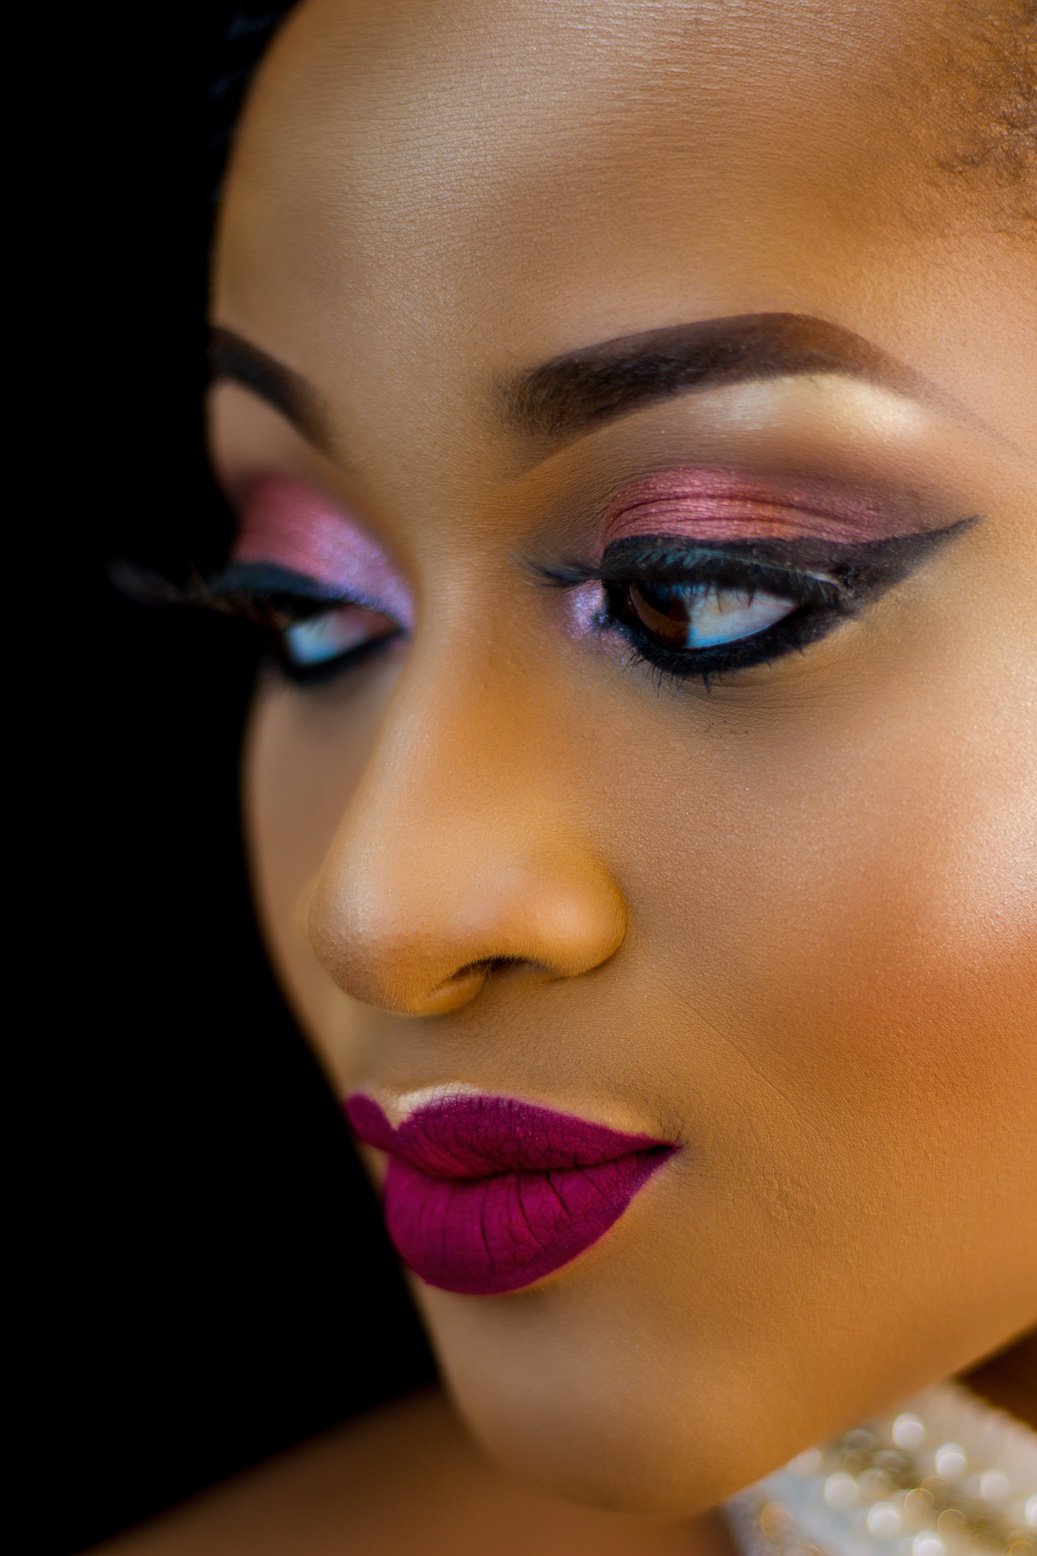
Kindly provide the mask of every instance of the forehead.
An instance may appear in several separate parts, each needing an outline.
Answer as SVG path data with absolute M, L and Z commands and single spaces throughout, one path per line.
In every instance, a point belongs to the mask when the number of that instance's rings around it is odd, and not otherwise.
M 793 199 L 797 207 L 860 203 L 862 178 L 874 183 L 879 138 L 903 146 L 889 125 L 908 61 L 933 41 L 933 0 L 835 0 L 781 5 L 774 0 L 665 0 L 464 0 L 430 6 L 419 0 L 308 0 L 292 17 L 264 65 L 248 114 L 234 177 L 258 185 L 281 221 L 303 220 L 307 245 L 320 238 L 318 259 L 331 259 L 365 295 L 424 279 L 447 301 L 482 276 L 488 258 L 507 270 L 551 267 L 578 242 L 589 266 L 627 249 L 639 261 L 664 258 L 673 227 L 700 249 L 711 226 L 762 228 Z
M 536 0 L 303 0 L 263 62 L 246 111 L 224 203 L 215 277 L 216 315 L 319 380 L 342 404 L 355 431 L 400 402 L 401 371 L 425 398 L 432 381 L 445 419 L 465 417 L 473 386 L 584 343 L 691 318 L 765 311 L 819 313 L 897 350 L 932 317 L 928 281 L 903 266 L 932 240 L 918 216 L 918 191 L 928 177 L 937 121 L 945 8 L 937 0 Z M 929 329 L 923 365 L 939 378 L 955 367 L 939 361 L 941 331 Z M 976 340 L 990 342 L 988 321 L 978 320 Z

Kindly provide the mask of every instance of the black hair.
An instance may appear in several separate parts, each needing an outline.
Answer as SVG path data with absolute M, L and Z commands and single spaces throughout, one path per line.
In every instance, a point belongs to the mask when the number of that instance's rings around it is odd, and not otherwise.
M 227 20 L 217 67 L 212 76 L 209 89 L 208 176 L 206 182 L 206 193 L 211 211 L 217 204 L 235 127 L 256 66 L 282 22 L 293 8 L 294 0 L 279 4 L 272 0 L 236 0 Z

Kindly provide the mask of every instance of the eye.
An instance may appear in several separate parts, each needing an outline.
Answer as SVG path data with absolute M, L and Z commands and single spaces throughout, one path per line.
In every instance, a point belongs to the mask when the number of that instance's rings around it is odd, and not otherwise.
M 398 619 L 374 603 L 329 594 L 327 586 L 310 576 L 263 561 L 233 561 L 215 576 L 194 577 L 188 585 L 176 585 L 155 576 L 133 590 L 137 596 L 165 603 L 193 605 L 239 619 L 256 632 L 284 677 L 301 685 L 327 680 L 361 662 L 407 631 Z
M 361 606 L 345 604 L 311 615 L 284 628 L 281 637 L 281 658 L 288 673 L 299 672 L 299 678 L 313 677 L 318 672 L 328 673 L 339 662 L 400 633 L 399 625 L 387 615 Z
M 798 609 L 799 601 L 766 590 L 733 587 L 712 581 L 679 582 L 638 580 L 625 584 L 614 584 L 608 589 L 609 609 L 613 619 L 671 649 L 706 649 L 732 643 L 766 630 Z
M 578 634 L 618 632 L 633 652 L 627 663 L 648 665 L 658 677 L 681 682 L 697 677 L 709 691 L 714 681 L 803 652 L 922 566 L 934 551 L 980 522 L 980 515 L 970 515 L 942 528 L 858 542 L 832 541 L 807 537 L 777 540 L 758 538 L 712 545 L 663 534 L 624 537 L 609 543 L 598 561 L 573 557 L 558 562 L 524 558 L 536 577 L 548 587 L 575 590 L 595 581 L 600 588 L 574 608 Z

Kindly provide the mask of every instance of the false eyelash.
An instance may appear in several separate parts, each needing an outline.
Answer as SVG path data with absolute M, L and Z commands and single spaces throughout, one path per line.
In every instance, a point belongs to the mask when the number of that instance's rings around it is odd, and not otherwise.
M 164 575 L 132 562 L 121 560 L 109 566 L 109 578 L 118 592 L 139 604 L 161 606 L 183 606 L 215 611 L 276 632 L 336 607 L 353 606 L 379 611 L 381 607 L 359 594 L 333 590 L 309 576 L 267 562 L 232 562 L 212 576 L 193 573 L 181 584 Z
M 577 557 L 555 565 L 527 557 L 528 564 L 544 583 L 567 589 L 595 579 L 605 582 L 718 580 L 743 586 L 752 577 L 777 590 L 797 581 L 810 588 L 810 579 L 850 600 L 903 577 L 935 547 L 980 521 L 977 516 L 970 516 L 942 529 L 861 542 L 831 542 L 808 537 L 786 540 L 747 540 L 715 544 L 682 540 L 671 535 L 625 537 L 607 546 L 599 562 Z
M 336 591 L 308 576 L 269 562 L 233 562 L 212 576 L 194 573 L 182 584 L 133 562 L 121 561 L 109 566 L 110 582 L 124 596 L 146 606 L 190 607 L 236 619 L 258 634 L 261 648 L 285 680 L 304 687 L 328 681 L 369 657 L 399 635 L 400 629 L 364 640 L 330 659 L 306 663 L 293 659 L 284 637 L 289 628 L 337 608 L 353 606 L 385 614 L 382 606 L 357 592 Z
M 857 543 L 831 542 L 811 539 L 738 541 L 712 546 L 663 535 L 625 537 L 608 545 L 599 562 L 573 556 L 560 564 L 525 559 L 539 583 L 567 590 L 595 580 L 614 590 L 637 583 L 703 583 L 740 590 L 752 600 L 761 589 L 792 602 L 791 612 L 768 627 L 725 644 L 696 649 L 676 649 L 658 643 L 608 608 L 598 611 L 592 621 L 599 631 L 617 631 L 629 646 L 628 664 L 646 664 L 654 670 L 658 688 L 665 677 L 680 683 L 697 676 L 709 691 L 716 677 L 771 662 L 792 651 L 802 652 L 845 618 L 857 615 L 872 595 L 880 594 L 911 572 L 930 551 L 979 521 L 977 516 L 970 516 L 942 529 Z

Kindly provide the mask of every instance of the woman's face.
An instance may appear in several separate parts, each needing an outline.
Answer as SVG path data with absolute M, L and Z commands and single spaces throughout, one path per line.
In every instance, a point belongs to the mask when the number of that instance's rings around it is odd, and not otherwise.
M 382 639 L 314 682 L 262 674 L 246 749 L 247 819 L 260 910 L 281 977 L 338 1095 L 372 1098 L 391 1125 L 453 1093 L 512 1098 L 676 1145 L 600 1238 L 541 1278 L 474 1294 L 410 1277 L 451 1390 L 492 1453 L 568 1495 L 620 1508 L 703 1510 L 845 1425 L 975 1361 L 1037 1323 L 1037 762 L 1037 249 L 1021 189 L 979 127 L 989 90 L 961 76 L 966 8 L 918 0 L 672 0 L 307 1 L 290 18 L 254 85 L 221 213 L 212 319 L 291 371 L 287 377 L 225 338 L 212 408 L 212 455 L 242 522 L 241 558 L 279 563 L 366 601 L 293 636 L 300 659 Z M 638 577 L 545 581 L 577 558 L 600 564 L 606 542 Z M 364 1144 L 363 1159 L 381 1185 L 387 1156 Z

